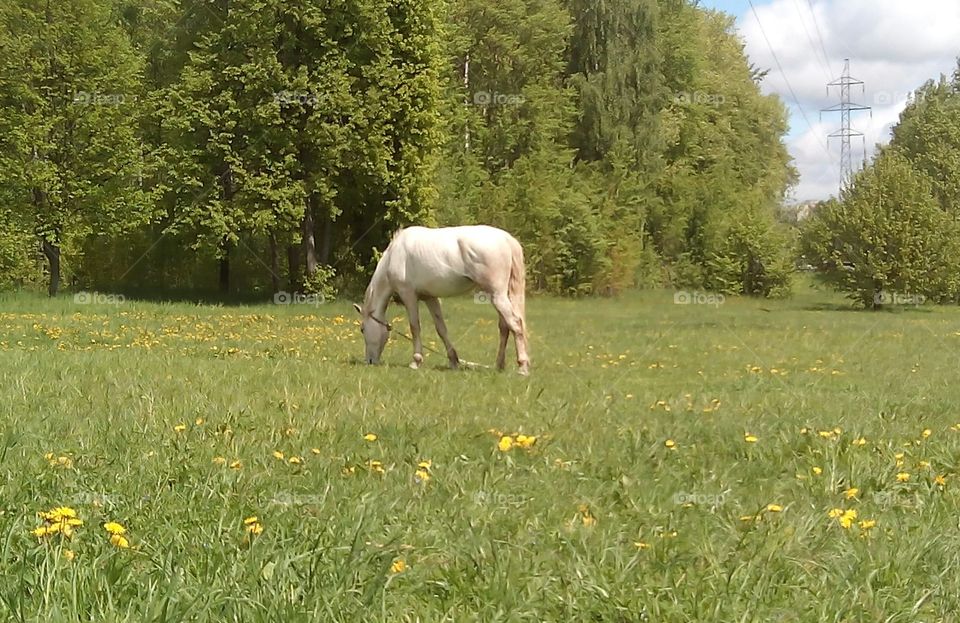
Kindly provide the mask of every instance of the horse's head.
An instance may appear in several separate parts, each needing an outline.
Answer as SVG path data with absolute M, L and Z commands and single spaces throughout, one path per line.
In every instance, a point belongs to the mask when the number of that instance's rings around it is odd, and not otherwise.
M 381 319 L 377 319 L 372 312 L 365 311 L 358 305 L 354 304 L 354 307 L 360 315 L 361 319 L 361 331 L 363 335 L 365 343 L 365 362 L 369 364 L 378 364 L 388 339 L 391 326 Z

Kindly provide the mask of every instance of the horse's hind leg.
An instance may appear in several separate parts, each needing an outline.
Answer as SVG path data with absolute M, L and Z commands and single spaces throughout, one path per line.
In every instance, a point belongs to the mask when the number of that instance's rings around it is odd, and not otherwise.
M 451 368 L 457 369 L 459 364 L 459 360 L 457 352 L 448 337 L 448 332 L 442 314 L 442 309 L 439 299 L 433 297 L 423 298 L 427 306 L 431 313 L 437 333 L 445 345 Z
M 517 352 L 517 360 L 520 374 L 525 375 L 529 373 L 529 357 L 527 351 L 527 340 L 520 317 L 514 309 L 513 305 L 505 292 L 493 294 L 492 300 L 493 304 L 499 313 L 502 320 L 506 322 L 510 332 L 514 334 Z M 501 343 L 503 343 L 503 335 L 501 332 Z
M 503 315 L 498 312 L 499 320 L 499 328 L 500 338 L 498 352 L 496 362 L 496 366 L 498 370 L 503 370 L 505 366 L 506 349 L 510 333 L 509 326 Z

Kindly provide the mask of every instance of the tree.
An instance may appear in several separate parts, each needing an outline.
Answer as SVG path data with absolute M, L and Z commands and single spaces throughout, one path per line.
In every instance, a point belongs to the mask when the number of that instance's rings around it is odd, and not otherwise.
M 40 242 L 49 274 L 48 293 L 56 295 L 61 283 L 61 259 L 64 246 L 79 242 L 92 233 L 130 229 L 141 225 L 150 216 L 142 185 L 143 154 L 137 133 L 140 108 L 141 63 L 109 3 L 87 0 L 59 3 L 36 0 L 20 0 L 0 6 L 0 20 L 5 26 L 0 35 L 0 182 L 9 198 L 7 219 L 34 233 Z
M 955 219 L 941 209 L 934 197 L 932 181 L 895 148 L 886 148 L 879 153 L 872 164 L 858 173 L 849 188 L 842 191 L 840 200 L 823 203 L 805 225 L 803 235 L 803 251 L 809 261 L 820 268 L 822 279 L 865 307 L 878 308 L 902 295 L 919 301 L 921 296 L 936 301 L 955 300 L 960 284 L 960 230 Z

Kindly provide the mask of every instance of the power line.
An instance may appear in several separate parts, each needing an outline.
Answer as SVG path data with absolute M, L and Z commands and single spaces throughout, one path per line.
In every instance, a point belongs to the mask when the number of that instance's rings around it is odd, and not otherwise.
M 823 55 L 829 70 L 829 56 L 826 51 L 822 34 L 816 15 L 816 13 L 811 0 L 807 0 L 807 2 L 815 27 L 818 39 L 820 44 L 820 48 L 823 53 Z
M 748 3 L 760 29 L 763 38 L 781 75 L 795 105 L 810 130 L 814 129 L 795 92 L 787 77 L 766 33 L 752 0 L 748 0 Z M 827 145 L 816 135 L 820 145 L 830 158 L 833 158 Z
M 801 10 L 799 0 L 793 0 L 793 3 L 808 41 L 813 51 L 814 56 L 829 81 L 832 75 L 826 57 L 821 57 L 820 52 L 813 40 L 803 14 Z M 822 38 L 821 40 L 821 49 L 822 47 Z

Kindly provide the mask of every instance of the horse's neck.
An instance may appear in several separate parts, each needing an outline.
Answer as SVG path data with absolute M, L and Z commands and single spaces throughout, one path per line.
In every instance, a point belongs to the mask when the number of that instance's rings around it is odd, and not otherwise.
M 372 279 L 368 287 L 365 299 L 365 307 L 378 319 L 383 320 L 387 306 L 392 295 L 392 291 L 389 285 L 386 268 L 387 264 L 387 254 L 385 253 L 378 264 Z

